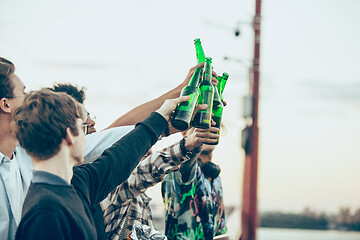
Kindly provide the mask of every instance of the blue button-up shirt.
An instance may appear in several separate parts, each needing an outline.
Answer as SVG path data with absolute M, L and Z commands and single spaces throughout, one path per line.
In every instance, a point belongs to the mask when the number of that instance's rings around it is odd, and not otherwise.
M 0 219 L 0 239 L 14 239 L 17 225 L 20 220 L 19 217 L 22 207 L 22 200 L 26 194 L 32 178 L 33 167 L 31 158 L 27 155 L 25 150 L 18 146 L 15 150 L 12 160 L 0 153 Z M 13 187 L 15 187 L 20 191 L 14 191 Z M 14 167 L 18 167 L 18 169 L 11 169 Z M 13 162 L 10 161 L 17 161 L 17 164 Z M 15 183 L 20 186 L 14 186 Z

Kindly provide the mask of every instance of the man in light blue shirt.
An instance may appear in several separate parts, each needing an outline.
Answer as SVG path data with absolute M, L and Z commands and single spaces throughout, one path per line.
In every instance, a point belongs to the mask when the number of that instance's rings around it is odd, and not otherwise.
M 14 132 L 12 117 L 14 112 L 22 103 L 25 96 L 25 87 L 19 77 L 14 74 L 15 68 L 14 64 L 7 60 L 0 57 L 0 214 L 0 239 L 14 239 L 15 235 L 16 229 L 21 219 L 22 205 L 32 178 L 32 161 L 24 149 L 17 145 L 17 141 Z M 91 140 L 87 141 L 86 150 L 84 155 L 87 161 L 93 161 L 106 149 L 131 130 L 133 126 L 115 127 L 111 129 L 90 135 Z
M 11 159 L 0 152 L 0 176 L 1 174 L 0 184 L 0 239 L 14 239 L 15 237 L 16 228 L 20 221 L 23 202 L 25 196 L 32 177 L 32 161 L 23 148 L 17 147 Z M 13 166 L 17 164 L 18 170 Z
M 21 219 L 22 205 L 32 178 L 32 160 L 18 144 L 14 131 L 13 121 L 12 117 L 14 112 L 23 102 L 25 95 L 25 87 L 19 77 L 14 73 L 15 67 L 13 63 L 4 58 L 0 57 L 0 240 L 14 239 L 17 226 Z M 175 88 L 155 99 L 137 107 L 120 117 L 105 130 L 92 134 L 87 137 L 84 156 L 86 161 L 93 161 L 104 151 L 133 128 L 133 126 L 119 127 L 120 126 L 132 125 L 144 119 L 153 111 L 159 108 L 166 99 L 175 98 L 179 96 L 183 87 L 187 85 L 194 71 L 195 67 L 193 67 L 183 82 Z

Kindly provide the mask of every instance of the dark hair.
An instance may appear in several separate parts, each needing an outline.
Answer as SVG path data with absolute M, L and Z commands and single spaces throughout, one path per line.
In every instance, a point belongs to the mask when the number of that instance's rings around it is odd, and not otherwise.
M 208 178 L 209 177 L 213 179 L 217 178 L 219 175 L 221 171 L 221 168 L 217 165 L 210 161 L 205 163 L 201 166 L 202 173 L 203 171 L 204 176 Z
M 77 118 L 85 118 L 81 105 L 68 95 L 64 93 L 56 93 L 47 89 L 42 89 L 42 90 L 30 92 L 25 98 L 22 106 L 17 109 L 14 119 L 16 124 L 16 134 L 20 144 L 30 155 L 42 160 L 44 160 L 54 156 L 59 152 L 62 140 L 66 138 L 66 129 L 69 127 L 72 132 L 76 137 L 79 133 L 76 124 Z
M 49 89 L 55 92 L 62 92 L 66 93 L 71 96 L 80 103 L 83 104 L 83 103 L 85 99 L 85 92 L 86 88 L 84 87 L 80 88 L 76 86 L 69 83 L 65 84 L 57 84 L 53 85 L 53 87 Z
M 14 64 L 10 61 L 4 58 L 0 57 L 0 99 L 6 97 L 13 97 L 13 87 L 10 80 L 10 76 L 14 73 L 15 69 L 15 68 Z

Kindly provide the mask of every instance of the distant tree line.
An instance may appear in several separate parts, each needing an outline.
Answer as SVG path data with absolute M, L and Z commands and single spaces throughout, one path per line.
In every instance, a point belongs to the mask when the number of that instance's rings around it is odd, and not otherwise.
M 311 229 L 325 230 L 332 229 L 341 230 L 360 231 L 360 208 L 352 213 L 350 208 L 340 208 L 338 215 L 334 214 L 330 215 L 323 213 L 316 213 L 315 211 L 311 211 L 309 208 L 305 208 L 302 213 L 286 213 L 278 211 L 263 212 L 260 216 L 260 227 L 279 228 Z

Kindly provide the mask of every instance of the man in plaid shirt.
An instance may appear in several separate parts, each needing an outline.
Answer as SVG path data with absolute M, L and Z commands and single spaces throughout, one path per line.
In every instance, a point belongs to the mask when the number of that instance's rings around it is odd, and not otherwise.
M 162 181 L 168 173 L 179 170 L 180 165 L 184 162 L 191 160 L 197 159 L 201 151 L 203 143 L 214 143 L 219 136 L 212 132 L 217 132 L 217 128 L 213 127 L 209 129 L 196 129 L 191 135 L 172 145 L 152 154 L 141 162 L 134 170 L 128 180 L 120 185 L 102 201 L 101 205 L 103 210 L 105 223 L 105 229 L 108 239 L 125 239 L 131 232 L 136 221 L 154 228 L 151 212 L 149 205 L 150 198 L 145 193 L 146 189 Z

